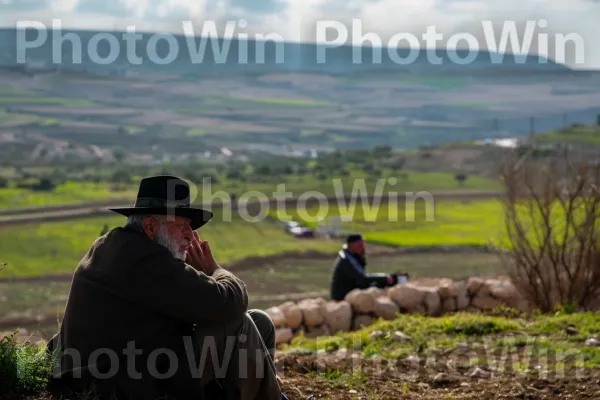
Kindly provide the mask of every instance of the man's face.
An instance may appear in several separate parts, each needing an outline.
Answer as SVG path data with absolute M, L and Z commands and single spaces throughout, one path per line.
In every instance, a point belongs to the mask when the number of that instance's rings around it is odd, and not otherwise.
M 366 258 L 366 251 L 365 244 L 364 240 L 360 240 L 352 243 L 348 246 L 350 252 L 359 256 L 364 259 Z
M 158 216 L 152 218 L 153 229 L 156 233 L 154 239 L 156 242 L 166 247 L 172 252 L 173 256 L 181 260 L 185 260 L 187 252 L 193 238 L 193 232 L 190 226 L 190 221 L 188 218 L 176 216 Z

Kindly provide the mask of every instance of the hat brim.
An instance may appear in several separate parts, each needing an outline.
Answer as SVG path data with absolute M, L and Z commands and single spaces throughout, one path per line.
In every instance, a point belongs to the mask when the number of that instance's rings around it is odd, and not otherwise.
M 171 208 L 141 207 L 125 207 L 121 208 L 109 208 L 107 209 L 127 217 L 131 215 L 142 214 L 171 215 L 185 217 L 190 219 L 190 226 L 193 231 L 203 226 L 211 220 L 213 216 L 213 213 L 207 210 L 195 208 L 189 208 L 185 207 L 179 208 L 175 207 Z

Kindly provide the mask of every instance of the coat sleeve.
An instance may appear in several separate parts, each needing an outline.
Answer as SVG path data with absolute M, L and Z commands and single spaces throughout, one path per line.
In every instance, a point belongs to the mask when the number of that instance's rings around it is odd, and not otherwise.
M 140 271 L 135 274 L 135 281 L 137 301 L 162 313 L 196 324 L 207 326 L 225 324 L 242 316 L 248 306 L 248 294 L 244 283 L 230 272 L 222 268 L 215 271 L 212 276 L 199 272 L 184 262 L 171 257 L 149 258 Z
M 350 261 L 346 259 L 344 259 L 340 261 L 341 263 L 341 270 L 343 275 L 350 279 L 355 283 L 355 287 L 360 289 L 364 289 L 368 288 L 372 286 L 376 286 L 382 288 L 387 285 L 387 274 L 381 273 L 372 273 L 368 274 L 359 268 L 354 267 Z

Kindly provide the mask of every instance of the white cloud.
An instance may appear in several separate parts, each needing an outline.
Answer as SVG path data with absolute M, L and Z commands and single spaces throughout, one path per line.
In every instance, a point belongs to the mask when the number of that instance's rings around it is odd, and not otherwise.
M 50 8 L 53 12 L 61 14 L 64 13 L 69 13 L 73 12 L 76 8 L 79 2 L 79 0 L 55 0 L 50 3 Z

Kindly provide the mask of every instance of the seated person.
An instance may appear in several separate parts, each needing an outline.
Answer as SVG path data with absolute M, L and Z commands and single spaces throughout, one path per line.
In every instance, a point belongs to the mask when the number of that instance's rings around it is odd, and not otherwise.
M 361 234 L 352 234 L 347 237 L 342 250 L 339 251 L 338 256 L 335 262 L 332 277 L 330 292 L 331 299 L 339 301 L 343 300 L 348 293 L 355 289 L 365 289 L 373 286 L 383 288 L 396 285 L 398 282 L 398 276 L 393 274 L 377 273 L 366 273 L 366 253 L 365 242 Z
M 220 398 L 250 400 L 286 400 L 279 385 L 274 364 L 275 332 L 273 323 L 266 313 L 256 310 L 247 311 L 248 297 L 244 283 L 216 262 L 208 242 L 201 240 L 196 230 L 212 219 L 212 212 L 189 207 L 189 187 L 185 181 L 169 176 L 156 176 L 142 179 L 134 208 L 110 209 L 128 217 L 127 223 L 96 239 L 76 269 L 60 330 L 48 344 L 48 348 L 56 356 L 51 384 L 56 389 L 78 391 L 94 389 L 99 398 L 109 398 L 145 400 L 165 396 L 178 399 Z M 228 396 L 206 396 L 205 389 L 209 383 Z

